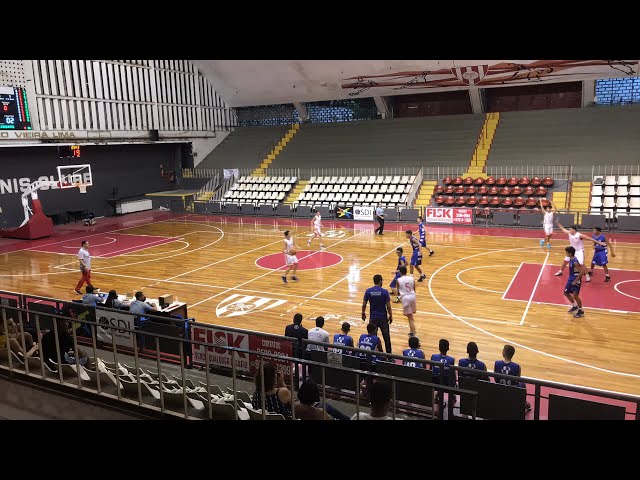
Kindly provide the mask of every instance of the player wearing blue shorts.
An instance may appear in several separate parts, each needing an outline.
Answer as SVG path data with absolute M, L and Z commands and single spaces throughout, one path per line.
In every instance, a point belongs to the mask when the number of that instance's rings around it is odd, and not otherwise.
M 412 256 L 410 262 L 410 274 L 413 274 L 414 267 L 420 275 L 418 282 L 422 282 L 426 277 L 423 273 L 420 267 L 422 261 L 422 257 L 421 246 L 419 241 L 413 234 L 411 230 L 407 230 L 405 233 L 408 240 L 413 250 Z
M 422 217 L 418 215 L 417 220 L 418 221 L 419 239 L 420 245 L 425 248 L 429 251 L 429 256 L 432 256 L 435 252 L 427 247 L 426 242 L 426 226 L 424 221 Z
M 564 291 L 565 296 L 572 304 L 572 308 L 567 312 L 571 313 L 576 312 L 574 316 L 576 318 L 580 318 L 584 316 L 584 312 L 582 308 L 582 302 L 579 296 L 582 276 L 584 275 L 584 268 L 575 256 L 576 251 L 575 248 L 570 246 L 565 248 L 565 251 L 569 259 L 568 263 L 569 269 L 569 276 Z
M 601 232 L 601 227 L 594 227 L 592 237 L 594 241 L 594 253 L 589 274 L 592 276 L 595 265 L 602 266 L 605 273 L 605 282 L 609 282 L 611 280 L 607 266 L 608 262 L 608 249 L 611 253 L 612 257 L 616 256 L 613 250 L 613 248 L 609 241 Z M 602 242 L 607 245 L 603 247 Z
M 403 254 L 403 247 L 399 247 L 395 250 L 398 257 L 397 270 L 394 272 L 395 276 L 391 283 L 390 282 L 391 293 L 396 296 L 394 303 L 399 303 L 398 294 L 399 296 L 397 281 L 401 274 L 399 270 L 401 266 L 407 266 L 406 258 Z

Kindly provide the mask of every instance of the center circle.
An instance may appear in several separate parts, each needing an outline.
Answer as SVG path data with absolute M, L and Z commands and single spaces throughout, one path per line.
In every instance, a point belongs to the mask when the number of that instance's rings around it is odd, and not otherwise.
M 323 251 L 301 250 L 296 253 L 298 260 L 298 270 L 310 270 L 330 267 L 338 264 L 342 262 L 343 258 L 339 255 L 332 252 Z M 284 270 L 287 268 L 284 253 L 276 253 L 260 257 L 255 262 L 258 267 L 273 270 Z

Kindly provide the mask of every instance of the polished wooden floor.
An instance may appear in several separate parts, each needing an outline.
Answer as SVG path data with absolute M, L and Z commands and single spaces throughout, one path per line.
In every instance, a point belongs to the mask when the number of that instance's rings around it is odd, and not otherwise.
M 115 289 L 120 293 L 143 290 L 149 298 L 170 292 L 189 304 L 189 314 L 201 322 L 280 334 L 296 312 L 304 314 L 306 328 L 314 326 L 313 318 L 322 314 L 327 320 L 324 329 L 337 334 L 343 321 L 351 321 L 354 339 L 366 331 L 360 316 L 363 291 L 371 285 L 373 274 L 382 273 L 386 288 L 396 264 L 395 247 L 408 245 L 403 231 L 415 225 L 388 226 L 384 236 L 373 235 L 373 224 L 323 222 L 325 232 L 332 231 L 331 238 L 324 239 L 326 251 L 340 255 L 343 261 L 333 266 L 300 271 L 298 283 L 283 284 L 279 272 L 256 265 L 257 258 L 282 252 L 283 231 L 290 228 L 299 247 L 306 250 L 308 221 L 234 218 L 166 215 L 160 218 L 125 222 L 113 227 L 120 234 L 172 237 L 172 241 L 105 258 L 93 258 L 93 284 L 103 291 Z M 476 341 L 480 350 L 479 356 L 491 369 L 506 343 L 516 346 L 515 361 L 522 365 L 524 376 L 640 395 L 640 314 L 611 311 L 607 309 L 586 309 L 585 318 L 575 319 L 566 313 L 568 306 L 502 300 L 521 262 L 559 264 L 565 242 L 560 234 L 550 252 L 539 247 L 537 232 L 524 237 L 520 231 L 449 228 L 440 226 L 428 229 L 427 242 L 436 253 L 422 264 L 428 279 L 418 285 L 417 332 L 425 352 L 436 353 L 439 338 L 447 338 L 451 345 L 450 354 L 458 359 L 464 356 L 467 342 Z M 67 254 L 37 251 L 36 243 L 25 244 L 28 249 L 16 250 L 21 244 L 12 244 L 9 253 L 0 253 L 0 289 L 65 299 L 78 297 L 72 292 L 79 277 L 73 248 Z M 617 255 L 610 267 L 640 271 L 640 239 L 622 236 L 623 242 L 612 236 Z M 394 304 L 392 339 L 394 354 L 406 348 L 408 325 L 399 304 Z M 73 242 L 99 231 L 100 224 L 87 231 L 65 233 Z M 597 289 L 604 276 L 600 269 L 589 288 Z M 561 291 L 567 276 L 553 279 Z M 590 246 L 585 253 L 590 260 Z M 319 248 L 316 239 L 312 249 Z

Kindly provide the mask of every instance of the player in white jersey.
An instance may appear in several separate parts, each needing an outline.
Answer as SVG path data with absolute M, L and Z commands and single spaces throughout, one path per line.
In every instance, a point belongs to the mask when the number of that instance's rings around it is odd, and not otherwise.
M 407 274 L 407 266 L 402 266 L 398 269 L 401 275 L 397 280 L 397 285 L 400 299 L 402 303 L 403 313 L 408 319 L 410 331 L 408 336 L 413 337 L 416 333 L 413 315 L 416 313 L 417 308 L 416 304 L 415 281 L 413 277 Z
M 549 204 L 546 208 L 542 206 L 542 201 L 543 197 L 539 197 L 540 205 L 543 210 L 543 229 L 545 237 L 540 240 L 540 246 L 544 246 L 545 240 L 546 238 L 547 247 L 551 248 L 550 240 L 553 233 L 553 222 L 554 216 L 557 212 L 557 209 L 552 200 L 549 200 Z
M 571 225 L 567 231 L 558 221 L 556 223 L 562 232 L 568 234 L 570 244 L 575 250 L 575 257 L 578 261 L 580 265 L 584 265 L 584 244 L 583 239 L 594 242 L 594 244 L 599 244 L 606 247 L 606 243 L 597 241 L 583 234 L 579 233 L 576 225 Z M 563 272 L 570 260 L 570 257 L 566 256 L 559 271 L 554 274 L 557 276 L 561 276 Z M 586 282 L 590 282 L 590 276 L 588 272 L 585 278 Z
M 297 251 L 297 247 L 295 246 L 293 237 L 291 235 L 289 229 L 284 232 L 285 239 L 284 240 L 284 250 L 285 262 L 287 266 L 287 269 L 282 277 L 283 282 L 287 284 L 287 276 L 290 270 L 293 268 L 292 280 L 297 281 L 298 279 L 296 275 L 298 264 L 298 259 L 295 253 Z
M 324 246 L 322 242 L 322 238 L 321 227 L 322 227 L 321 220 L 321 212 L 317 211 L 312 220 L 311 225 L 313 236 L 308 240 L 307 245 L 310 246 L 311 242 L 314 238 L 319 237 L 320 239 L 320 248 L 323 250 Z

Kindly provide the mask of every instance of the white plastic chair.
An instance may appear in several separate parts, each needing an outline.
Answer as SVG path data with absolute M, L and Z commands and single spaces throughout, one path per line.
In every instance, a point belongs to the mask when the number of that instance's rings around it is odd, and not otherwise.
M 593 198 L 593 196 L 597 196 L 599 197 L 603 195 L 603 189 L 601 185 L 594 185 L 593 184 L 591 194 Z
M 619 197 L 624 197 L 628 196 L 629 192 L 628 191 L 628 186 L 624 185 L 626 186 L 618 186 L 616 190 L 616 195 Z
M 617 197 L 616 203 L 616 207 L 619 209 L 627 209 L 629 206 L 628 198 L 625 196 L 623 197 Z
M 604 191 L 604 195 L 607 196 L 615 196 L 615 186 L 605 186 Z
M 640 186 L 631 186 L 629 189 L 629 195 L 632 196 L 640 196 Z
M 629 176 L 624 175 L 622 176 L 618 176 L 617 181 L 617 185 L 620 186 L 624 186 L 629 185 Z
M 592 208 L 600 209 L 601 208 L 603 204 L 602 199 L 601 197 L 597 197 L 593 196 L 591 199 L 590 206 Z
M 616 185 L 616 177 L 614 176 L 606 176 L 605 179 L 605 186 L 614 185 Z
M 631 176 L 630 179 L 630 186 L 640 186 L 640 176 Z

